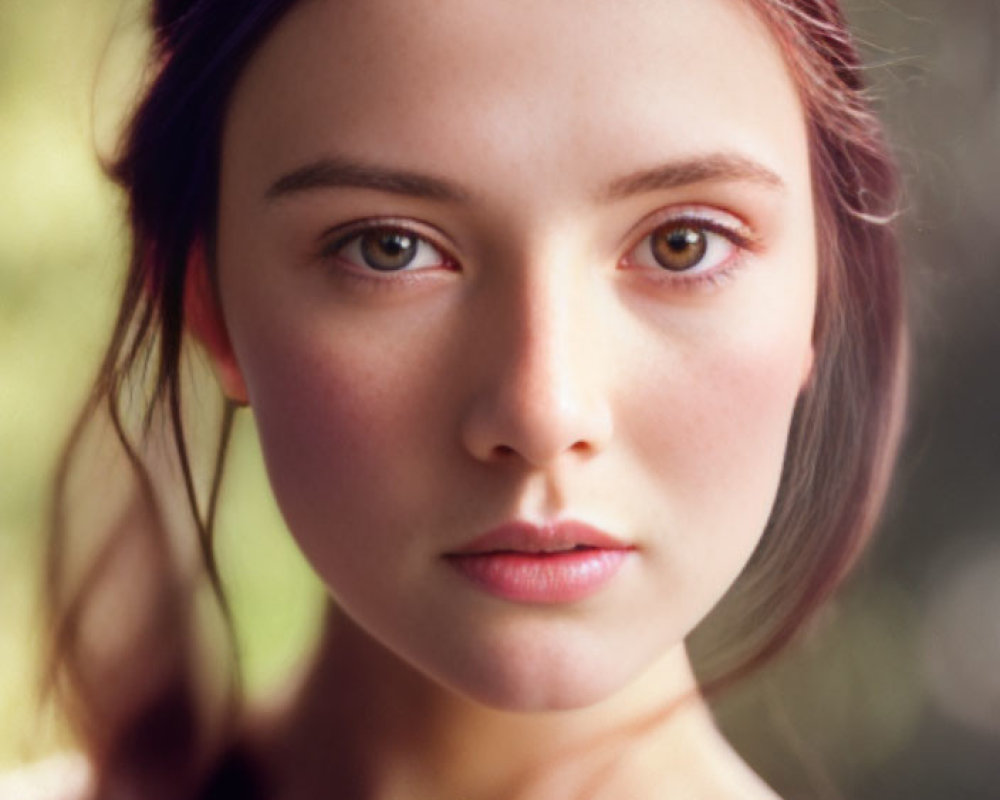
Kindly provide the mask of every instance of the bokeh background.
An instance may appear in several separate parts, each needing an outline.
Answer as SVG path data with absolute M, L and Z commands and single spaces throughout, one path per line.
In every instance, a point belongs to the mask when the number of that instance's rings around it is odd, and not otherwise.
M 865 54 L 876 101 L 886 119 L 906 177 L 905 240 L 914 330 L 913 394 L 908 432 L 894 491 L 876 542 L 853 579 L 812 632 L 774 666 L 720 700 L 719 721 L 751 762 L 788 798 L 995 800 L 1000 796 L 1000 0 L 851 0 L 846 5 Z M 141 80 L 146 37 L 140 0 L 0 0 L 0 772 L 72 746 L 56 719 L 36 707 L 40 628 L 37 600 L 48 486 L 62 440 L 83 397 L 107 335 L 127 250 L 120 199 L 102 177 L 94 155 L 107 147 Z M 289 544 L 268 494 L 252 429 L 243 420 L 237 434 L 220 525 L 220 559 L 235 606 L 249 686 L 261 694 L 279 684 L 309 641 L 321 611 L 321 591 Z

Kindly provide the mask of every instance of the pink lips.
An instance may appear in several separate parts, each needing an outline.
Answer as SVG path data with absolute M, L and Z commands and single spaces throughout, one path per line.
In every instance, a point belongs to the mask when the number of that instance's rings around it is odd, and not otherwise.
M 519 521 L 502 525 L 485 533 L 457 551 L 447 554 L 445 559 L 462 574 L 489 593 L 507 600 L 545 604 L 569 603 L 583 599 L 595 593 L 611 580 L 635 548 L 583 523 L 569 521 L 538 525 Z

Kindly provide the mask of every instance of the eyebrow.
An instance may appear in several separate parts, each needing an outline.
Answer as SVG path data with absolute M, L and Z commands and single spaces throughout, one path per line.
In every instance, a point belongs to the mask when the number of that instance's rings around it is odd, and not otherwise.
M 616 200 L 642 193 L 675 188 L 698 183 L 713 182 L 748 182 L 780 190 L 785 188 L 785 183 L 777 173 L 759 162 L 740 154 L 721 152 L 676 160 L 628 174 L 611 182 L 601 196 L 606 200 Z
M 446 179 L 427 174 L 382 166 L 344 158 L 326 157 L 297 168 L 277 179 L 266 191 L 265 197 L 270 200 L 319 189 L 344 188 L 359 188 L 443 202 L 462 202 L 470 200 L 473 194 L 463 187 Z M 709 182 L 750 182 L 778 189 L 784 188 L 785 183 L 776 172 L 760 163 L 741 154 L 721 152 L 674 160 L 649 168 L 642 169 L 613 180 L 599 195 L 600 200 L 612 201 L 647 192 L 677 188 L 691 184 Z
M 295 169 L 276 180 L 267 190 L 265 197 L 270 200 L 296 193 L 319 189 L 340 188 L 356 188 L 369 189 L 389 193 L 446 202 L 461 202 L 470 199 L 470 193 L 458 185 L 444 179 L 411 171 L 390 168 L 342 158 L 324 158 Z

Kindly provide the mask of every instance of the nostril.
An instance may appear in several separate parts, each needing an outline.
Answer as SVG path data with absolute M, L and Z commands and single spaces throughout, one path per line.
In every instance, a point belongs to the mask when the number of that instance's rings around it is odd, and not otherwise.
M 514 459 L 527 457 L 518 448 L 505 444 L 497 444 L 492 449 L 491 454 L 493 461 L 509 461 Z M 569 447 L 567 451 L 581 455 L 588 455 L 594 452 L 594 448 L 591 443 L 584 440 L 579 440 Z
M 526 397 L 527 389 L 511 389 L 506 386 L 487 392 L 477 393 L 470 401 L 461 418 L 461 438 L 464 449 L 479 461 L 501 465 L 511 465 L 523 461 L 535 468 L 548 468 L 554 460 L 569 456 L 575 459 L 589 459 L 598 454 L 610 441 L 612 430 L 610 407 L 605 403 L 605 398 L 591 402 L 577 391 L 570 397 L 566 391 L 559 396 Z

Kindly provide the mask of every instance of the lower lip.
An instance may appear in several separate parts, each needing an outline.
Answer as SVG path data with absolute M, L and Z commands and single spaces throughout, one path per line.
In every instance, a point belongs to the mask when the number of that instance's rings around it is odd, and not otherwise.
M 507 600 L 544 604 L 570 603 L 588 598 L 609 583 L 632 551 L 628 549 L 594 548 L 556 553 L 499 552 L 450 555 L 446 558 L 459 572 L 488 593 Z

